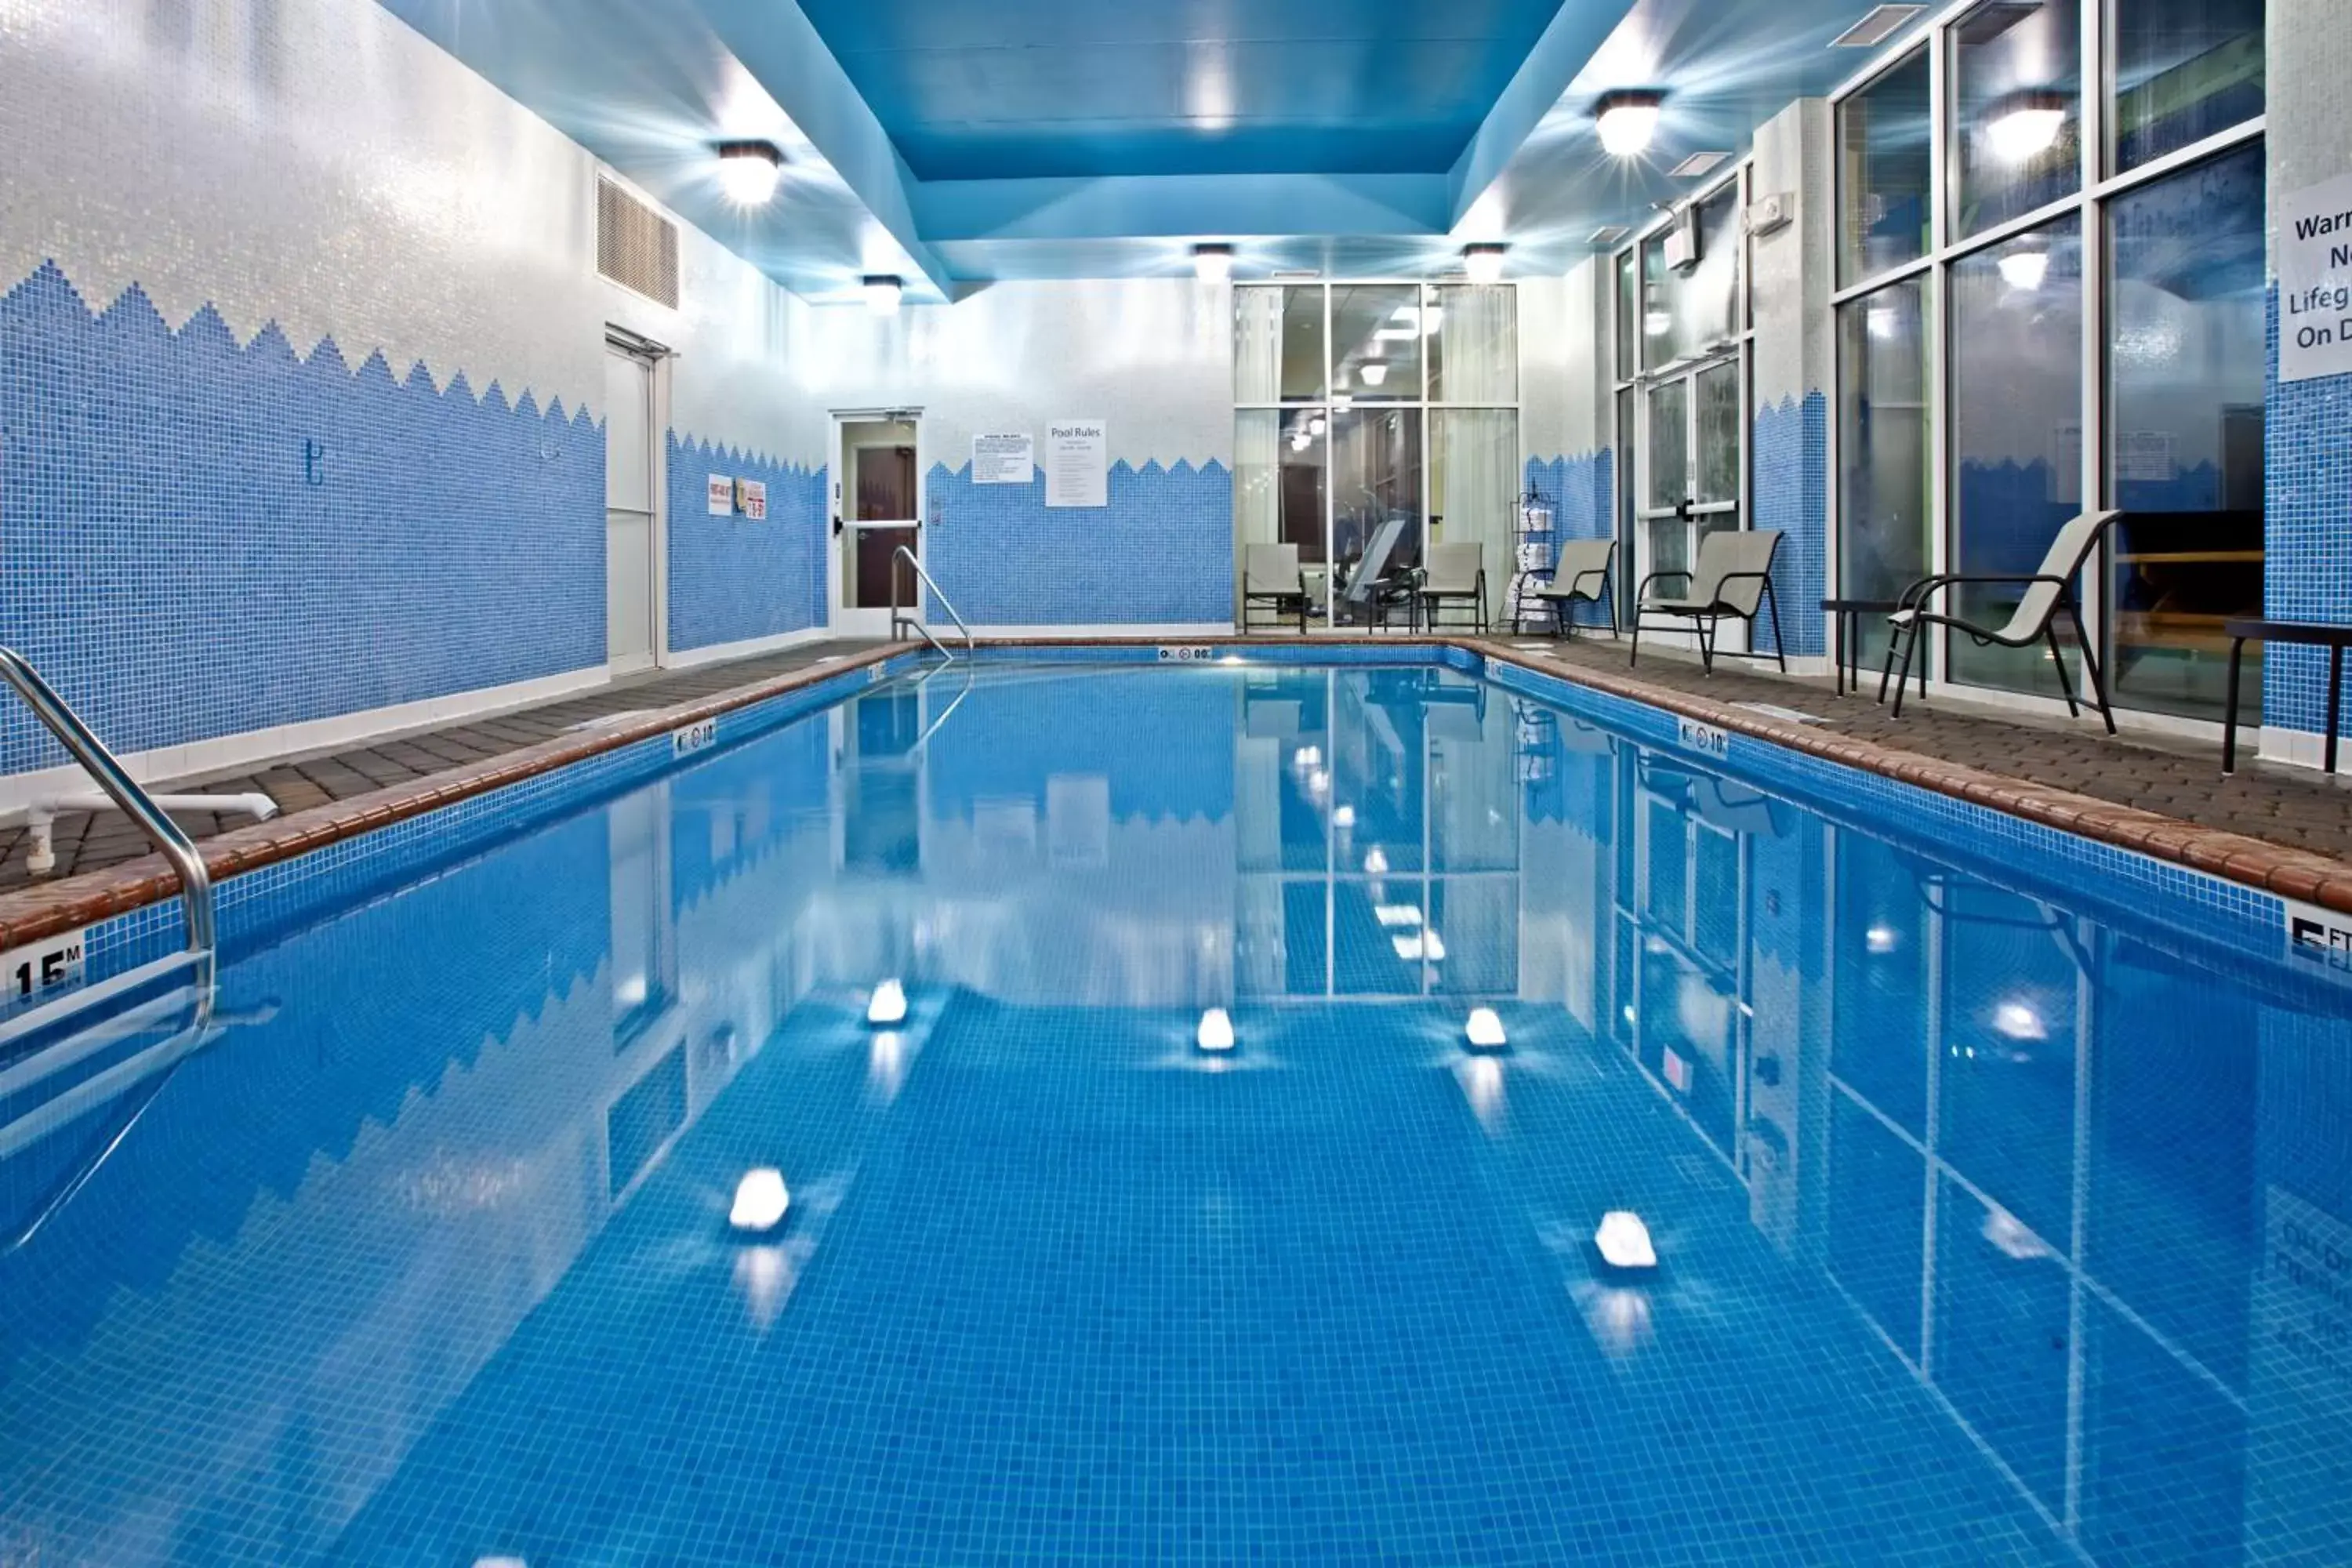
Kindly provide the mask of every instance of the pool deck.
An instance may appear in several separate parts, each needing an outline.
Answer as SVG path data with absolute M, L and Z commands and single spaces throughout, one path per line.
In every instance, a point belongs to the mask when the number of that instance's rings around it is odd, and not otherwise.
M 1557 641 L 1540 637 L 1444 639 L 1706 721 L 2310 901 L 2352 911 L 2352 780 L 2252 761 L 2245 745 L 2237 776 L 2221 774 L 2217 742 L 2135 730 L 2108 738 L 2095 719 L 2015 713 L 1943 694 L 1908 703 L 1900 721 L 1863 692 L 1839 696 L 1829 680 L 1784 678 L 1738 659 L 1722 659 L 1712 676 L 1671 651 L 1646 652 L 1639 669 L 1628 668 L 1625 645 L 1597 637 Z M 183 815 L 218 876 L 251 868 L 492 789 L 887 654 L 888 644 L 825 641 L 736 661 L 630 677 L 561 700 L 340 750 L 291 755 L 263 766 L 163 781 L 172 792 L 268 793 L 284 814 L 268 823 Z M 110 814 L 60 816 L 54 830 L 58 871 L 37 880 L 26 870 L 26 830 L 0 829 L 0 948 L 172 896 L 171 874 L 127 819 Z M 1801 722 L 1740 705 L 1791 710 L 1815 721 Z M 1296 637 L 1255 637 L 1251 642 L 1296 644 Z

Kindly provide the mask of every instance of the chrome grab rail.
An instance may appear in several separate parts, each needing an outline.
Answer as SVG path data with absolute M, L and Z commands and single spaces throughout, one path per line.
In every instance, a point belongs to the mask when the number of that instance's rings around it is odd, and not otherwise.
M 190 952 L 210 952 L 215 944 L 212 886 L 202 857 L 188 836 L 160 809 L 89 728 L 21 655 L 0 647 L 0 677 L 15 689 L 47 729 L 130 819 L 137 823 L 176 870 L 181 883 Z
M 894 550 L 892 560 L 894 570 L 890 572 L 892 635 L 895 639 L 902 626 L 913 626 L 944 657 L 951 660 L 955 657 L 922 622 L 901 615 L 898 595 L 898 578 L 895 569 L 896 561 L 903 558 L 948 615 L 962 636 L 967 658 L 974 651 L 974 639 L 969 626 L 908 546 L 901 544 Z

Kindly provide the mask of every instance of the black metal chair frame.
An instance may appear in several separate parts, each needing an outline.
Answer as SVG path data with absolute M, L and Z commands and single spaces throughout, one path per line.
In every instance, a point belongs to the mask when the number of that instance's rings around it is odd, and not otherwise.
M 1613 542 L 1607 563 L 1599 569 L 1583 571 L 1571 579 L 1564 591 L 1559 591 L 1557 575 L 1536 595 L 1552 604 L 1555 638 L 1568 637 L 1573 632 L 1572 609 L 1580 601 L 1600 604 L 1608 615 L 1608 626 L 1613 640 L 1621 636 L 1614 595 L 1608 590 L 1614 571 L 1614 546 Z M 1601 589 L 1590 593 L 1584 586 L 1586 581 L 1598 577 Z
M 1295 593 L 1286 590 L 1248 590 L 1245 584 L 1244 595 L 1243 632 L 1251 629 L 1250 611 L 1252 605 L 1262 602 L 1276 605 L 1276 621 L 1288 617 L 1294 605 L 1301 636 L 1307 633 L 1310 601 L 1306 586 L 1306 574 L 1303 567 L 1298 575 L 1298 586 Z
M 1674 622 L 1688 620 L 1699 641 L 1704 672 L 1711 675 L 1720 619 L 1727 616 L 1755 627 L 1757 616 L 1724 601 L 1720 588 L 1732 582 L 1757 579 L 1763 584 L 1759 609 L 1769 610 L 1775 646 L 1772 653 L 1782 674 L 1787 668 L 1769 565 L 1762 572 L 1727 572 L 1718 581 L 1716 599 L 1704 606 L 1664 608 L 1644 603 L 1652 584 L 1663 578 L 1678 577 L 1689 582 L 1694 575 L 1689 570 L 1655 571 L 1643 579 L 1637 590 L 1630 662 L 1637 666 L 1640 637 L 1645 615 L 1665 615 Z M 1750 649 L 1738 656 L 1759 658 L 1766 656 Z M 1771 557 L 1776 560 L 1779 543 L 1776 538 Z M 1652 630 L 1674 629 L 1671 624 Z
M 2025 648 L 2046 641 L 2070 715 L 2080 717 L 2081 710 L 2053 626 L 2060 614 L 2068 615 L 2083 660 L 2084 676 L 2109 735 L 2117 732 L 2110 702 L 2073 586 L 2092 552 L 2104 542 L 2119 514 L 2112 513 L 2087 534 L 2083 550 L 2067 573 L 2015 574 L 1946 574 L 1923 578 L 1905 590 L 1896 616 L 1908 613 L 1908 621 L 1895 621 L 1877 697 L 1884 702 L 1892 679 L 1895 691 L 1894 716 L 1898 717 L 1924 627 L 1941 625 L 1969 636 L 1976 645 Z M 2056 594 L 2035 630 L 2020 637 L 2008 637 L 1953 615 L 1934 612 L 1926 607 L 1935 594 L 1958 585 L 2053 585 Z M 1923 662 L 1918 672 L 1921 695 L 1926 694 L 1927 668 Z M 1900 679 L 1895 678 L 1897 645 L 1901 647 Z

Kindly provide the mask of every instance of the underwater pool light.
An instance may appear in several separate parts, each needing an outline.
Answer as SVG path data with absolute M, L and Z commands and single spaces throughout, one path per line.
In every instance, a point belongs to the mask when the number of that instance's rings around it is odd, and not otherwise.
M 1335 808 L 1332 815 L 1332 823 L 1335 827 L 1344 829 L 1352 828 L 1356 823 L 1356 813 L 1352 805 L 1343 804 Z
M 764 1166 L 747 1173 L 738 1184 L 729 1218 L 730 1226 L 737 1230 L 759 1233 L 770 1231 L 783 1220 L 789 1206 L 789 1193 L 779 1170 Z
M 1650 1233 L 1641 1217 L 1629 1211 L 1612 1211 L 1604 1215 L 1593 1239 L 1604 1263 L 1612 1268 L 1631 1270 L 1654 1268 L 1657 1260 Z
M 866 1016 L 867 1024 L 877 1026 L 891 1026 L 902 1023 L 907 1016 L 908 1004 L 903 986 L 898 978 L 887 978 L 877 985 L 869 1000 Z
M 1465 1037 L 1468 1047 L 1474 1050 L 1496 1050 L 1504 1048 L 1507 1043 L 1506 1032 L 1496 1012 L 1491 1007 L 1481 1006 L 1472 1010 L 1466 1021 Z
M 1232 1022 L 1226 1011 L 1220 1007 L 1212 1007 L 1202 1014 L 1196 1033 L 1196 1045 L 1202 1052 L 1218 1053 L 1230 1052 L 1235 1046 L 1235 1037 Z

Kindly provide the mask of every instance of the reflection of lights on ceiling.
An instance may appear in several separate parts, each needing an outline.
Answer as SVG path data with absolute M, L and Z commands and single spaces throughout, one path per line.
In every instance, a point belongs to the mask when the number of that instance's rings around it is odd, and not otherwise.
M 2066 100 L 2063 95 L 2045 89 L 2028 89 L 2003 98 L 1991 106 L 1983 132 L 1987 146 L 1995 157 L 2008 163 L 2022 163 L 2049 150 L 2057 142 L 2066 118 Z
M 1328 793 L 1330 782 L 1328 772 L 1318 768 L 1310 772 L 1307 782 L 1308 790 L 1311 794 L 1318 796 Z
M 2000 1004 L 1995 1010 L 1992 1022 L 1995 1031 L 2009 1038 L 2022 1041 L 2042 1040 L 2048 1037 L 2044 1020 L 2034 1008 L 2021 1002 L 2011 1001 Z
M 895 315 L 899 310 L 903 293 L 903 282 L 897 275 L 866 275 L 861 281 L 861 290 L 868 309 L 877 315 Z
M 1483 1127 L 1492 1131 L 1499 1124 L 1505 1107 L 1505 1079 L 1503 1063 L 1492 1055 L 1474 1055 L 1463 1059 L 1459 1066 L 1459 1079 L 1474 1115 Z
M 868 1086 L 886 1101 L 893 1100 L 904 1083 L 906 1069 L 906 1037 L 898 1031 L 885 1029 L 873 1034 L 869 1041 Z
M 1899 935 L 1893 929 L 1883 925 L 1874 925 L 1865 931 L 1865 945 L 1869 952 L 1879 954 L 1892 952 L 1899 944 Z
M 2027 292 L 2038 290 L 2045 279 L 2050 262 L 2049 251 L 2039 248 L 2013 249 L 2000 257 L 1997 265 L 2000 275 L 2010 287 Z
M 789 1205 L 789 1193 L 779 1170 L 763 1167 L 749 1171 L 740 1179 L 730 1213 L 730 1226 L 738 1230 L 764 1233 L 774 1228 L 785 1217 Z
M 1894 339 L 1899 333 L 1900 315 L 1892 306 L 1872 306 L 1867 309 L 1865 315 L 1866 329 L 1869 336 L 1882 341 Z
M 1305 746 L 1297 749 L 1294 753 L 1293 761 L 1294 766 L 1304 769 L 1311 768 L 1320 765 L 1322 757 L 1319 747 Z
M 1353 828 L 1357 820 L 1355 809 L 1351 805 L 1343 804 L 1334 808 L 1332 815 L 1332 824 L 1336 828 L 1344 829 Z
M 1415 328 L 1409 326 L 1381 327 L 1373 335 L 1376 342 L 1411 342 L 1422 335 Z
M 1398 307 L 1392 311 L 1390 319 L 1393 321 L 1409 325 L 1417 324 L 1419 313 L 1419 307 L 1406 305 Z
M 1422 931 L 1399 934 L 1391 938 L 1391 944 L 1399 958 L 1409 961 L 1444 962 L 1447 953 L 1439 933 L 1433 929 Z
M 869 1026 L 890 1026 L 902 1023 L 907 1016 L 908 1004 L 901 981 L 889 977 L 877 985 L 869 1000 L 866 1016 Z
M 1331 400 L 1331 406 L 1336 411 L 1343 412 L 1351 408 L 1353 400 L 1350 396 L 1343 394 L 1335 394 Z
M 1328 427 L 1326 420 L 1321 415 L 1309 417 L 1307 427 L 1310 436 L 1322 436 Z
M 493 1555 L 478 1558 L 472 1568 L 528 1568 L 527 1561 L 520 1556 Z
M 1230 279 L 1234 265 L 1234 252 L 1231 245 L 1206 243 L 1193 246 L 1191 254 L 1195 279 L 1205 284 L 1221 284 Z
M 1673 319 L 1670 313 L 1662 310 L 1653 310 L 1646 312 L 1644 318 L 1644 331 L 1646 335 L 1654 337 L 1666 335 L 1673 328 Z
M 1235 1035 L 1229 1015 L 1222 1007 L 1211 1007 L 1202 1014 L 1196 1031 L 1195 1039 L 1198 1048 L 1204 1052 L 1218 1053 L 1233 1050 L 1235 1043 Z
M 1507 1044 L 1504 1026 L 1496 1011 L 1490 1007 L 1481 1006 L 1472 1010 L 1465 1022 L 1465 1042 L 1471 1050 L 1500 1050 Z
M 1374 905 L 1374 914 L 1379 924 L 1384 928 L 1407 928 L 1418 926 L 1422 919 L 1422 911 L 1418 905 L 1381 903 Z
M 1604 1215 L 1593 1239 L 1604 1263 L 1615 1269 L 1648 1269 L 1655 1267 L 1657 1260 L 1650 1233 L 1640 1216 L 1629 1211 L 1612 1211 Z
M 1631 1005 L 1626 1005 L 1622 1010 L 1622 1016 L 1625 1023 L 1633 1026 L 1638 1022 L 1638 1016 L 1635 1007 Z
M 1378 387 L 1384 384 L 1388 374 L 1389 365 L 1380 363 L 1370 363 L 1359 367 L 1358 374 L 1366 385 Z
M 624 1008 L 635 1008 L 644 1005 L 649 996 L 649 984 L 646 976 L 641 973 L 632 975 L 615 987 L 614 996 L 615 1005 Z
M 1475 243 L 1465 247 L 1461 254 L 1465 271 L 1472 284 L 1486 285 L 1496 283 L 1500 279 L 1507 247 L 1498 243 Z
M 772 198 L 780 183 L 782 157 L 774 144 L 764 141 L 745 140 L 721 142 L 717 149 L 719 160 L 719 174 L 722 190 L 729 200 L 740 206 L 760 206 Z
M 1375 845 L 1363 858 L 1362 868 L 1365 874 L 1377 877 L 1387 874 L 1390 868 L 1390 863 L 1382 848 Z
M 1627 158 L 1643 154 L 1651 145 L 1660 116 L 1662 95 L 1653 91 L 1627 90 L 1604 94 L 1596 107 L 1596 129 L 1604 150 L 1612 156 Z

